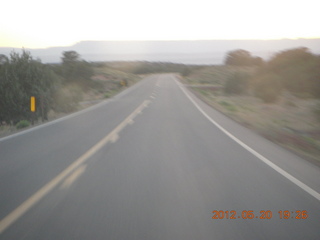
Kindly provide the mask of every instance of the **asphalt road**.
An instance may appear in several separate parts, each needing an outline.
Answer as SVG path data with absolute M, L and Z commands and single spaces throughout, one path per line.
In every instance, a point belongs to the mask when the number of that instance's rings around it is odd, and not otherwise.
M 244 128 L 207 106 L 182 87 L 172 74 L 151 76 L 111 99 L 81 112 L 10 137 L 0 139 L 0 239 L 44 240 L 49 239 L 131 239 L 157 239 L 161 240 L 192 239 L 320 239 L 320 169 Z M 290 215 L 282 215 L 278 211 L 289 211 Z

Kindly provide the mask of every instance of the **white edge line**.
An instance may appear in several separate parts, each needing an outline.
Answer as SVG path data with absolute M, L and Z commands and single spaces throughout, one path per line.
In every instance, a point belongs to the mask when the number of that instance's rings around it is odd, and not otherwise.
M 111 99 L 105 100 L 99 103 L 84 109 L 70 114 L 56 119 L 49 122 L 38 125 L 22 131 L 20 132 L 15 133 L 11 135 L 0 138 L 0 142 L 3 141 L 7 140 L 14 137 L 28 133 L 41 128 L 49 126 L 76 116 L 89 111 L 93 110 L 101 105 L 107 104 L 112 101 L 112 97 Z
M 190 96 L 187 92 L 182 86 L 182 85 L 178 83 L 176 79 L 175 80 L 176 83 L 183 92 L 195 106 L 207 119 L 224 133 L 229 137 L 240 145 L 244 148 L 262 161 L 273 169 L 292 182 L 311 195 L 320 201 L 320 194 L 287 172 L 257 152 L 237 138 L 212 119 L 211 117 L 204 112 L 201 108 Z

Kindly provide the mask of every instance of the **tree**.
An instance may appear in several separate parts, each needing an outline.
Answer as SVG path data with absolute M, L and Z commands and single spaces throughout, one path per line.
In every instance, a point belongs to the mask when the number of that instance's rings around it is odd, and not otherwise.
M 2 65 L 8 62 L 9 60 L 7 56 L 3 54 L 0 54 L 0 65 Z
M 11 53 L 7 61 L 0 67 L 0 121 L 12 122 L 15 123 L 21 120 L 32 120 L 35 118 L 42 117 L 42 121 L 47 118 L 47 114 L 52 102 L 51 98 L 53 93 L 56 77 L 50 69 L 39 61 L 33 59 L 29 52 L 23 50 L 21 55 L 15 52 Z M 35 114 L 32 114 L 30 110 L 30 96 L 35 96 L 37 100 L 37 110 Z
M 77 52 L 73 51 L 65 51 L 64 53 L 63 51 L 62 64 L 62 72 L 61 70 L 62 75 L 68 83 L 69 82 L 76 82 L 83 81 L 88 79 L 93 75 L 93 71 L 92 68 L 89 63 L 83 60 L 81 60 L 80 56 Z
M 268 64 L 268 68 L 273 71 L 277 73 L 281 73 L 284 69 L 302 64 L 302 63 L 307 62 L 313 59 L 314 55 L 310 52 L 308 48 L 302 47 L 299 48 L 291 49 L 283 51 L 274 55 L 271 59 Z
M 268 73 L 270 74 L 265 74 L 260 76 L 255 79 L 254 86 L 254 90 L 255 96 L 261 99 L 265 102 L 267 103 L 271 103 L 276 102 L 279 96 L 281 95 L 282 89 L 281 77 L 273 73 Z
M 251 60 L 251 56 L 250 52 L 249 52 L 245 50 L 239 49 L 240 50 L 236 50 L 228 52 L 225 60 L 225 64 L 228 65 L 244 66 L 249 65 Z
M 252 66 L 257 65 L 255 66 L 260 66 L 264 63 L 263 62 L 262 58 L 258 57 L 255 57 L 251 56 L 251 53 L 247 51 L 242 49 L 238 49 L 238 50 L 229 51 L 226 56 L 225 60 L 225 64 L 227 65 L 240 66 Z
M 75 51 L 65 51 L 63 52 L 62 63 L 65 64 L 70 64 L 75 62 L 79 62 L 81 59 L 80 60 L 80 55 Z
M 260 67 L 264 65 L 264 60 L 260 57 L 254 57 L 251 59 L 252 65 L 259 66 Z
M 282 80 L 283 86 L 288 90 L 294 93 L 308 93 L 316 96 L 320 95 L 317 91 L 319 91 L 320 87 L 320 61 L 318 57 L 310 52 L 308 48 L 302 47 L 300 48 L 290 49 L 281 52 L 277 54 L 271 59 L 267 65 L 267 70 L 276 74 L 280 76 Z
M 229 77 L 225 84 L 224 88 L 224 92 L 228 94 L 241 94 L 245 93 L 248 87 L 249 74 L 248 74 L 244 72 L 235 72 Z

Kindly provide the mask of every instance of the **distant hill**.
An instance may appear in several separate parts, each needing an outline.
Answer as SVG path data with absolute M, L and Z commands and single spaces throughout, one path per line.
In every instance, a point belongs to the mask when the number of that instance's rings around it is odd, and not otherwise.
M 244 49 L 250 51 L 253 55 L 268 59 L 275 53 L 287 49 L 299 47 L 308 47 L 313 53 L 320 54 L 320 39 L 283 39 L 281 40 L 208 40 L 186 41 L 82 41 L 71 46 L 61 47 L 54 47 L 43 49 L 26 49 L 36 58 L 40 58 L 45 63 L 57 63 L 61 61 L 62 52 L 72 50 L 76 51 L 87 61 L 144 61 L 171 62 L 189 64 L 219 64 L 223 63 L 226 52 L 237 49 Z M 12 50 L 19 51 L 22 49 L 12 48 L 0 48 L 0 54 L 8 55 Z

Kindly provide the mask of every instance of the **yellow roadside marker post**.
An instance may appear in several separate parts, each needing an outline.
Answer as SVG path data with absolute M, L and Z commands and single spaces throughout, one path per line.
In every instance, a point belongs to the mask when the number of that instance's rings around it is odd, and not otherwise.
M 30 99 L 30 109 L 32 113 L 33 111 L 32 122 L 32 126 L 34 123 L 35 114 L 36 108 L 36 100 L 34 96 L 31 96 Z
M 35 112 L 36 106 L 35 97 L 33 96 L 31 96 L 30 101 L 30 106 L 31 112 Z
M 120 84 L 122 85 L 120 86 L 127 86 L 128 84 L 127 85 L 127 80 L 121 80 Z

